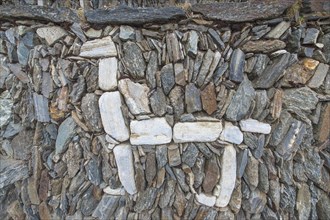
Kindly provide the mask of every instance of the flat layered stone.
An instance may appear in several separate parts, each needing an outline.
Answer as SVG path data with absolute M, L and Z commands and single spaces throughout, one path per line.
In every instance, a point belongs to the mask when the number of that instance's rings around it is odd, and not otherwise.
M 125 41 L 128 40 L 135 40 L 135 32 L 134 28 L 129 26 L 123 25 L 121 27 L 120 25 L 120 30 L 119 37 L 120 39 Z
M 236 151 L 233 145 L 227 145 L 224 149 L 223 156 L 222 154 L 221 171 L 221 177 L 219 182 L 220 188 L 220 189 L 219 193 L 217 197 L 216 204 L 217 207 L 223 207 L 227 206 L 230 200 L 232 194 L 235 187 L 236 175 Z
M 172 128 L 167 122 L 165 118 L 153 118 L 151 119 L 138 121 L 134 120 L 132 120 L 130 124 L 130 128 L 131 132 L 130 141 L 132 145 L 157 145 L 170 143 L 172 138 Z
M 172 64 L 166 64 L 168 65 L 163 66 L 161 70 L 161 79 L 162 87 L 164 91 L 165 95 L 168 95 L 172 89 L 174 87 L 175 83 L 174 69 Z
M 321 63 L 320 63 L 315 71 L 314 75 L 313 76 L 309 82 L 308 81 L 308 86 L 311 88 L 316 88 L 320 87 L 323 83 L 326 76 L 329 71 L 329 65 Z
M 283 21 L 280 23 L 274 28 L 266 35 L 266 38 L 270 38 L 275 39 L 280 38 L 284 33 L 290 26 L 292 24 L 289 22 Z
M 33 97 L 35 110 L 35 113 L 38 121 L 43 122 L 49 122 L 50 120 L 48 104 L 48 99 L 41 95 L 36 94 L 38 93 L 33 93 Z
M 248 52 L 255 53 L 271 53 L 278 50 L 284 49 L 286 46 L 285 42 L 284 42 L 280 40 L 258 40 L 256 41 L 249 41 L 242 46 L 241 49 L 246 53 L 250 53 Z
M 94 210 L 92 214 L 93 217 L 101 220 L 105 220 L 110 218 L 114 213 L 118 205 L 119 199 L 120 201 L 120 196 L 116 196 L 104 194 L 101 200 Z
M 187 47 L 187 52 L 189 56 L 191 56 L 195 57 L 197 55 L 198 49 L 198 43 L 199 37 L 197 32 L 192 30 L 192 31 L 189 32 L 189 36 L 187 45 L 186 49 Z
M 18 181 L 25 179 L 29 177 L 29 168 L 27 163 L 22 160 L 6 159 L 2 159 L 1 163 L 0 164 L 0 172 L 1 176 L 0 181 L 0 188 L 3 188 Z
M 255 82 L 254 81 L 255 88 L 265 88 L 267 89 L 273 86 L 278 79 L 282 76 L 283 72 L 287 67 L 291 55 L 288 53 L 285 54 L 273 61 L 274 62 L 270 65 L 268 65 L 261 75 L 261 76 L 257 78 Z
M 211 82 L 203 89 L 201 93 L 201 97 L 203 108 L 209 115 L 212 115 L 217 109 L 216 93 L 214 84 Z
M 72 117 L 69 117 L 63 121 L 59 127 L 55 145 L 56 149 L 56 151 L 55 149 L 56 154 L 60 154 L 66 151 L 68 143 L 70 142 L 72 138 L 76 131 L 75 130 L 77 125 L 73 119 Z
M 118 144 L 113 150 L 118 170 L 119 179 L 127 193 L 131 194 L 131 195 L 136 193 L 137 191 L 135 181 L 134 170 L 133 159 L 133 155 L 131 147 L 131 145 L 127 144 Z
M 242 130 L 243 131 L 256 133 L 269 134 L 271 131 L 271 127 L 270 125 L 266 123 L 260 122 L 254 119 L 247 119 L 245 120 L 241 120 L 239 123 Z
M 144 84 L 136 83 L 132 81 L 129 79 L 123 79 L 118 82 L 118 88 L 121 93 L 124 97 L 127 105 L 131 113 L 135 115 L 151 113 L 150 112 L 148 95 L 149 91 L 149 88 Z
M 118 82 L 117 81 L 117 75 L 118 63 L 116 58 L 114 57 L 110 57 L 112 58 L 101 59 L 99 62 L 99 72 L 98 83 L 101 90 L 108 91 L 115 90 L 117 87 Z
M 145 74 L 146 64 L 142 54 L 142 52 L 138 45 L 134 42 L 128 41 L 123 46 L 123 52 L 124 56 L 123 57 L 123 61 L 128 72 L 133 78 L 143 78 Z
M 174 125 L 173 132 L 173 136 L 174 142 L 178 143 L 193 142 L 210 142 L 214 141 L 219 137 L 220 133 L 222 130 L 222 125 L 220 121 L 212 121 L 208 122 L 204 121 L 206 122 L 190 122 L 178 123 Z
M 85 12 L 85 16 L 88 22 L 96 24 L 120 24 L 137 25 L 141 25 L 147 23 L 165 23 L 171 20 L 174 20 L 185 17 L 185 11 L 179 8 L 175 7 L 166 7 L 158 8 L 150 7 L 138 8 L 134 8 L 126 6 L 120 6 L 115 8 L 109 9 L 103 9 L 89 10 Z
M 208 159 L 205 163 L 205 177 L 203 181 L 203 185 L 202 186 L 205 193 L 211 193 L 218 182 L 220 177 L 220 170 L 215 157 L 210 158 L 212 159 Z
M 202 110 L 202 106 L 200 94 L 200 90 L 196 87 L 194 83 L 189 83 L 185 88 L 185 100 L 186 108 L 188 113 L 191 113 Z
M 90 41 L 85 42 L 81 47 L 79 56 L 89 58 L 93 58 L 108 57 L 117 56 L 117 51 L 115 45 L 110 36 L 101 39 L 97 39 Z
M 196 199 L 198 203 L 199 201 L 199 203 L 207 206 L 212 207 L 214 206 L 216 201 L 216 197 L 214 196 L 207 195 L 203 193 L 199 193 L 201 194 L 196 194 Z
M 294 2 L 293 0 L 286 1 L 281 1 L 280 3 L 274 2 L 259 2 L 255 3 L 251 2 L 246 2 L 232 3 L 234 2 L 226 3 L 219 3 L 197 4 L 192 5 L 192 11 L 195 13 L 201 13 L 205 17 L 210 20 L 217 20 L 229 22 L 246 22 L 258 20 L 263 19 L 267 19 L 275 17 L 281 15 L 287 8 L 291 6 Z
M 235 126 L 231 123 L 229 122 L 225 122 L 225 125 L 223 130 L 220 136 L 220 138 L 221 140 L 229 142 L 229 143 L 240 144 L 243 142 L 243 134 L 240 130 L 239 127 Z
M 316 105 L 318 101 L 317 95 L 314 91 L 307 87 L 300 87 L 302 88 L 297 88 L 284 90 L 283 97 L 283 103 L 286 108 L 294 111 L 298 109 L 300 109 L 307 112 L 316 108 Z
M 314 28 L 308 28 L 305 35 L 303 42 L 303 44 L 316 44 L 318 36 L 320 31 L 318 29 Z
M 126 126 L 124 117 L 121 109 L 122 105 L 122 102 L 120 94 L 118 91 L 114 91 L 116 92 L 107 92 L 102 95 L 99 100 L 99 107 L 101 115 L 102 122 L 105 132 L 118 141 L 125 141 L 129 139 L 129 131 L 127 127 Z
M 64 29 L 58 26 L 49 26 L 51 27 L 46 27 L 38 28 L 36 32 L 38 35 L 40 37 L 46 40 L 47 44 L 50 46 L 57 42 L 58 40 L 62 38 L 68 34 Z
M 98 104 L 99 97 L 93 93 L 87 93 L 82 99 L 81 103 L 81 107 L 82 115 L 85 121 L 87 127 L 92 131 L 97 132 L 101 132 L 103 127 L 102 128 L 102 124 L 100 112 Z
M 230 69 L 229 78 L 231 81 L 238 82 L 242 82 L 244 78 L 243 76 L 245 63 L 245 55 L 242 50 L 238 49 L 235 49 L 232 54 L 230 64 Z
M 313 76 L 313 73 L 319 64 L 319 61 L 314 60 L 312 59 L 306 58 L 301 61 L 297 63 L 293 64 L 293 65 L 286 69 L 285 74 L 283 78 L 283 85 L 287 86 L 296 85 L 305 85 L 309 79 Z

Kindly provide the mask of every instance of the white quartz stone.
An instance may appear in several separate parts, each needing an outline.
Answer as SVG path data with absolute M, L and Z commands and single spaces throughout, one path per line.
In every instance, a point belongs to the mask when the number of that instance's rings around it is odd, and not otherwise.
M 52 45 L 57 41 L 68 34 L 64 29 L 58 26 L 51 26 L 49 27 L 44 27 L 38 28 L 36 32 L 39 36 L 40 37 L 45 39 L 48 45 Z
M 125 190 L 131 195 L 136 193 L 137 192 L 136 188 L 135 177 L 134 172 L 133 157 L 131 146 L 130 144 L 120 144 L 115 147 L 113 151 L 117 165 L 119 178 Z
M 233 145 L 229 145 L 225 147 L 224 152 L 222 156 L 221 167 L 221 176 L 219 184 L 220 184 L 220 188 L 219 193 L 217 197 L 216 204 L 217 207 L 223 207 L 227 206 L 230 200 L 233 191 L 235 186 L 236 174 L 236 153 L 235 149 Z
M 148 94 L 149 92 L 149 88 L 144 84 L 136 83 L 132 81 L 129 79 L 124 79 L 119 81 L 118 86 L 119 90 L 124 97 L 127 105 L 131 113 L 135 115 L 141 114 L 145 114 L 150 113 Z
M 102 95 L 99 100 L 99 107 L 103 126 L 106 133 L 116 140 L 120 142 L 125 141 L 129 139 L 129 131 L 125 123 L 124 117 L 121 110 L 122 102 L 120 94 L 117 90 L 116 92 L 107 92 Z
M 202 204 L 207 206 L 212 207 L 214 206 L 216 201 L 216 197 L 214 196 L 210 196 L 203 193 L 199 194 L 196 194 L 196 198 L 197 202 L 201 203 Z
M 99 85 L 100 89 L 107 91 L 115 90 L 117 87 L 118 82 L 117 81 L 117 67 L 118 69 L 117 63 L 117 59 L 114 57 L 109 58 L 101 59 L 99 63 L 99 79 L 98 77 Z
M 80 50 L 80 55 L 78 56 L 90 58 L 111 57 L 117 55 L 117 51 L 115 45 L 110 36 L 103 38 L 85 42 L 82 46 Z
M 173 134 L 173 136 L 174 142 L 178 143 L 193 142 L 212 142 L 216 140 L 219 136 L 222 130 L 222 125 L 220 121 L 216 121 L 212 122 L 208 121 L 209 122 L 188 122 L 178 123 L 174 125 Z
M 242 131 L 250 132 L 255 133 L 269 134 L 271 131 L 271 127 L 270 125 L 266 123 L 260 122 L 254 119 L 247 119 L 245 120 L 241 120 L 239 123 Z
M 239 127 L 235 126 L 231 123 L 229 122 L 225 122 L 225 125 L 223 130 L 220 136 L 220 138 L 221 140 L 236 144 L 241 144 L 243 141 L 243 134 L 240 130 Z
M 166 144 L 171 142 L 172 136 L 172 128 L 167 122 L 165 118 L 153 118 L 151 119 L 138 121 L 134 120 L 130 122 L 130 128 L 131 132 L 130 141 L 132 145 L 147 145 Z
M 110 186 L 107 186 L 107 187 L 103 189 L 103 192 L 107 194 L 114 195 L 125 195 L 125 190 L 124 188 L 120 188 L 114 189 L 110 188 Z

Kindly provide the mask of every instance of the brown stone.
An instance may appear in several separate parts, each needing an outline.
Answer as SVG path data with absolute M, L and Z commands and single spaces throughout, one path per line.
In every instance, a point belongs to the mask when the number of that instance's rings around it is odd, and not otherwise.
M 39 213 L 40 219 L 46 219 L 44 220 L 52 219 L 50 213 L 50 212 L 47 206 L 46 202 L 42 202 L 39 206 Z
M 155 153 L 151 152 L 152 153 L 148 153 L 146 160 L 146 172 L 145 170 L 146 175 L 146 179 L 148 183 L 148 184 L 150 187 L 152 183 L 154 178 L 155 178 L 157 172 L 156 159 Z
M 257 40 L 259 41 L 249 41 L 240 48 L 246 53 L 248 52 L 257 53 L 269 53 L 282 49 L 286 47 L 286 45 L 283 41 L 279 40 L 265 40 L 267 41 L 261 40 Z
M 278 119 L 280 116 L 282 109 L 282 101 L 283 91 L 279 89 L 276 89 L 274 96 L 274 97 L 271 108 L 271 114 L 273 119 Z
M 218 180 L 220 176 L 220 171 L 215 158 L 213 157 L 212 159 L 207 161 L 205 167 L 205 177 L 202 185 L 205 192 L 206 193 L 211 193 L 213 189 L 218 182 Z
M 316 138 L 319 142 L 323 142 L 329 139 L 330 137 L 330 104 L 328 101 L 323 108 L 317 128 L 317 133 Z
M 11 218 L 12 219 L 25 219 L 25 215 L 23 210 L 21 206 L 19 201 L 17 200 L 15 201 L 11 204 L 8 206 L 7 210 L 8 214 Z
M 39 184 L 39 191 L 38 189 L 39 198 L 41 201 L 45 201 L 47 199 L 48 195 L 49 183 L 49 179 L 47 170 L 46 169 L 42 171 Z
M 216 111 L 217 107 L 217 103 L 216 98 L 215 87 L 213 83 L 212 82 L 208 84 L 201 93 L 201 96 L 203 108 L 209 115 L 213 114 Z
M 179 148 L 177 144 L 172 144 L 168 146 L 168 157 L 169 165 L 172 166 L 177 166 L 181 164 L 181 160 Z
M 306 83 L 313 75 L 314 69 L 318 66 L 319 62 L 315 60 L 307 58 L 289 67 L 285 72 L 285 74 L 283 78 L 283 86 L 302 85 L 306 84 Z

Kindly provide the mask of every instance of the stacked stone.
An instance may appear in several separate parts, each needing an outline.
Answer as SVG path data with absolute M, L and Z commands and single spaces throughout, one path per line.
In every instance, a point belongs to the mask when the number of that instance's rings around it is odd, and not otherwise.
M 94 27 L 85 27 L 75 23 L 68 27 L 31 21 L 3 22 L 0 30 L 1 152 L 0 198 L 4 198 L 0 212 L 5 218 L 78 219 L 88 218 L 103 219 L 231 219 L 237 218 L 272 219 L 288 218 L 311 219 L 325 219 L 329 217 L 330 169 L 329 133 L 330 117 L 330 34 L 322 30 L 323 26 L 308 24 L 297 26 L 290 20 L 281 18 L 249 23 L 234 23 L 220 26 L 210 21 L 195 18 L 181 23 L 154 24 L 137 27 L 125 25 Z

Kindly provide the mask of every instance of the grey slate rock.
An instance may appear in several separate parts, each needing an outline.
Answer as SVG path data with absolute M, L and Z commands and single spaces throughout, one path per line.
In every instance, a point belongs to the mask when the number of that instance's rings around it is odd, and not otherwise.
M 97 132 L 101 132 L 103 127 L 102 124 L 100 112 L 98 103 L 99 97 L 93 93 L 88 93 L 82 98 L 81 105 L 82 115 L 88 128 L 91 130 L 89 131 Z
M 212 50 L 209 49 L 205 54 L 203 58 L 203 62 L 200 68 L 199 73 L 197 77 L 196 83 L 198 87 L 200 87 L 202 86 L 209 71 L 215 54 Z
M 202 109 L 202 104 L 200 95 L 200 91 L 193 83 L 189 83 L 185 88 L 185 102 L 187 110 L 188 113 L 192 113 L 194 112 L 201 111 Z
M 167 161 L 168 161 L 167 156 L 168 152 L 167 154 L 167 146 L 165 145 L 161 145 L 156 147 L 156 157 L 158 169 L 159 169 L 166 165 Z
M 201 13 L 206 18 L 210 20 L 218 20 L 228 22 L 244 22 L 253 21 L 261 19 L 267 19 L 275 17 L 281 15 L 288 7 L 295 2 L 292 0 L 287 1 L 279 3 L 273 2 L 274 3 L 266 2 L 259 2 L 255 3 L 251 2 L 246 2 L 232 3 L 234 2 L 226 3 L 216 3 L 200 4 L 196 4 L 192 6 L 192 11 L 195 13 Z
M 230 66 L 230 71 L 229 78 L 231 81 L 238 82 L 238 83 L 242 82 L 244 78 L 243 76 L 244 72 L 245 60 L 245 55 L 243 51 L 239 49 L 235 49 L 231 57 Z
M 295 111 L 298 109 L 301 110 L 308 112 L 316 108 L 316 105 L 318 101 L 317 94 L 312 90 L 307 87 L 302 87 L 300 88 L 296 88 L 284 90 L 283 97 L 283 103 L 284 107 L 290 110 Z
M 17 54 L 19 63 L 24 66 L 27 65 L 28 61 L 29 53 L 30 51 L 28 47 L 26 47 L 26 45 L 21 41 L 19 41 L 17 47 Z
M 189 167 L 193 167 L 196 161 L 199 151 L 197 147 L 193 143 L 189 143 L 187 148 L 182 154 L 182 162 L 188 165 Z
M 87 39 L 79 23 L 73 23 L 70 27 L 71 31 L 75 33 L 79 39 L 83 42 L 86 42 L 87 40 Z
M 244 118 L 247 113 L 248 113 L 251 103 L 255 96 L 255 91 L 253 87 L 251 82 L 245 76 L 245 78 L 238 88 L 236 93 L 233 97 L 230 104 L 229 105 L 226 112 L 226 118 L 231 121 L 238 121 Z
M 68 144 L 75 133 L 75 130 L 76 126 L 77 126 L 72 117 L 69 117 L 63 121 L 60 126 L 58 132 L 58 134 L 55 145 L 56 149 L 56 151 L 55 149 L 56 154 L 60 154 L 66 151 L 67 147 Z
M 281 191 L 280 207 L 284 210 L 291 214 L 292 216 L 294 213 L 296 198 L 296 189 L 294 186 L 290 186 L 286 184 L 283 184 L 282 193 Z
M 127 41 L 123 46 L 123 51 L 124 55 L 123 57 L 123 61 L 130 75 L 134 78 L 140 78 L 144 77 L 144 73 L 146 68 L 146 64 L 144 59 L 142 53 L 141 49 L 134 43 L 130 41 Z
M 261 76 L 257 78 L 254 82 L 255 89 L 256 88 L 267 89 L 273 86 L 277 80 L 281 77 L 284 71 L 288 66 L 289 60 L 291 56 L 289 53 L 285 54 L 273 61 L 272 65 L 268 65 L 261 75 Z
M 288 51 L 297 53 L 299 50 L 301 46 L 300 40 L 302 36 L 302 28 L 299 28 L 295 30 L 290 34 L 288 35 L 287 42 L 287 47 Z
M 173 65 L 171 64 L 166 64 L 168 65 L 163 66 L 161 70 L 161 81 L 162 85 L 165 95 L 168 95 L 174 86 L 175 85 L 175 81 Z
M 130 27 L 131 26 L 122 25 L 121 27 L 120 25 L 120 30 L 119 37 L 120 39 L 125 41 L 130 40 L 135 40 L 135 32 L 134 28 Z
M 320 31 L 318 29 L 314 28 L 308 28 L 306 31 L 305 38 L 304 36 L 303 44 L 315 44 L 317 41 L 318 36 Z
M 225 45 L 223 41 L 221 39 L 219 35 L 214 29 L 210 28 L 209 27 L 208 32 L 211 36 L 213 40 L 218 47 L 219 48 L 222 50 L 226 49 L 225 48 Z
M 139 213 L 140 213 L 145 210 L 149 210 L 154 204 L 155 198 L 156 200 L 157 193 L 157 189 L 152 187 L 149 187 L 144 191 L 141 193 L 140 193 L 135 205 L 134 210 L 135 211 Z
M 48 104 L 48 99 L 41 95 L 36 94 L 38 93 L 33 93 L 33 97 L 35 110 L 36 117 L 38 121 L 43 122 L 49 122 L 50 120 Z
M 171 91 L 169 95 L 170 102 L 174 110 L 174 115 L 176 120 L 179 120 L 182 114 L 184 114 L 185 110 L 184 95 L 184 90 L 183 88 L 179 86 L 175 86 Z
M 98 218 L 101 220 L 106 220 L 112 217 L 118 205 L 118 203 L 121 197 L 119 196 L 107 195 L 109 194 L 104 194 L 101 200 L 94 211 L 92 215 L 93 217 Z
M 136 25 L 140 25 L 148 23 L 165 23 L 171 20 L 174 20 L 185 17 L 185 13 L 182 9 L 175 7 L 170 7 L 154 8 L 150 7 L 140 8 L 132 8 L 124 5 L 111 9 L 103 9 L 89 10 L 85 12 L 85 17 L 89 23 L 100 24 L 121 24 Z
M 263 72 L 267 66 L 267 64 L 268 64 L 270 60 L 268 56 L 264 54 L 256 54 L 256 57 L 257 59 L 253 69 L 251 73 L 256 77 L 260 77 Z
M 197 55 L 198 49 L 198 43 L 199 37 L 197 32 L 193 30 L 189 32 L 189 36 L 186 48 L 187 50 L 188 55 L 194 57 Z
M 29 169 L 28 164 L 21 160 L 7 159 L 2 159 L 1 163 L 0 164 L 0 172 L 1 176 L 0 181 L 0 187 L 1 189 L 9 185 L 21 180 L 25 179 L 29 177 Z
M 157 84 L 156 83 L 156 75 L 158 68 L 158 62 L 157 53 L 154 51 L 153 50 L 150 54 L 150 56 L 146 71 L 146 78 L 148 86 L 152 89 L 156 88 Z
M 166 101 L 166 97 L 162 89 L 158 87 L 157 87 L 155 91 L 154 91 L 150 97 L 150 103 L 152 110 L 153 113 L 158 116 L 163 116 L 166 112 L 167 103 Z

